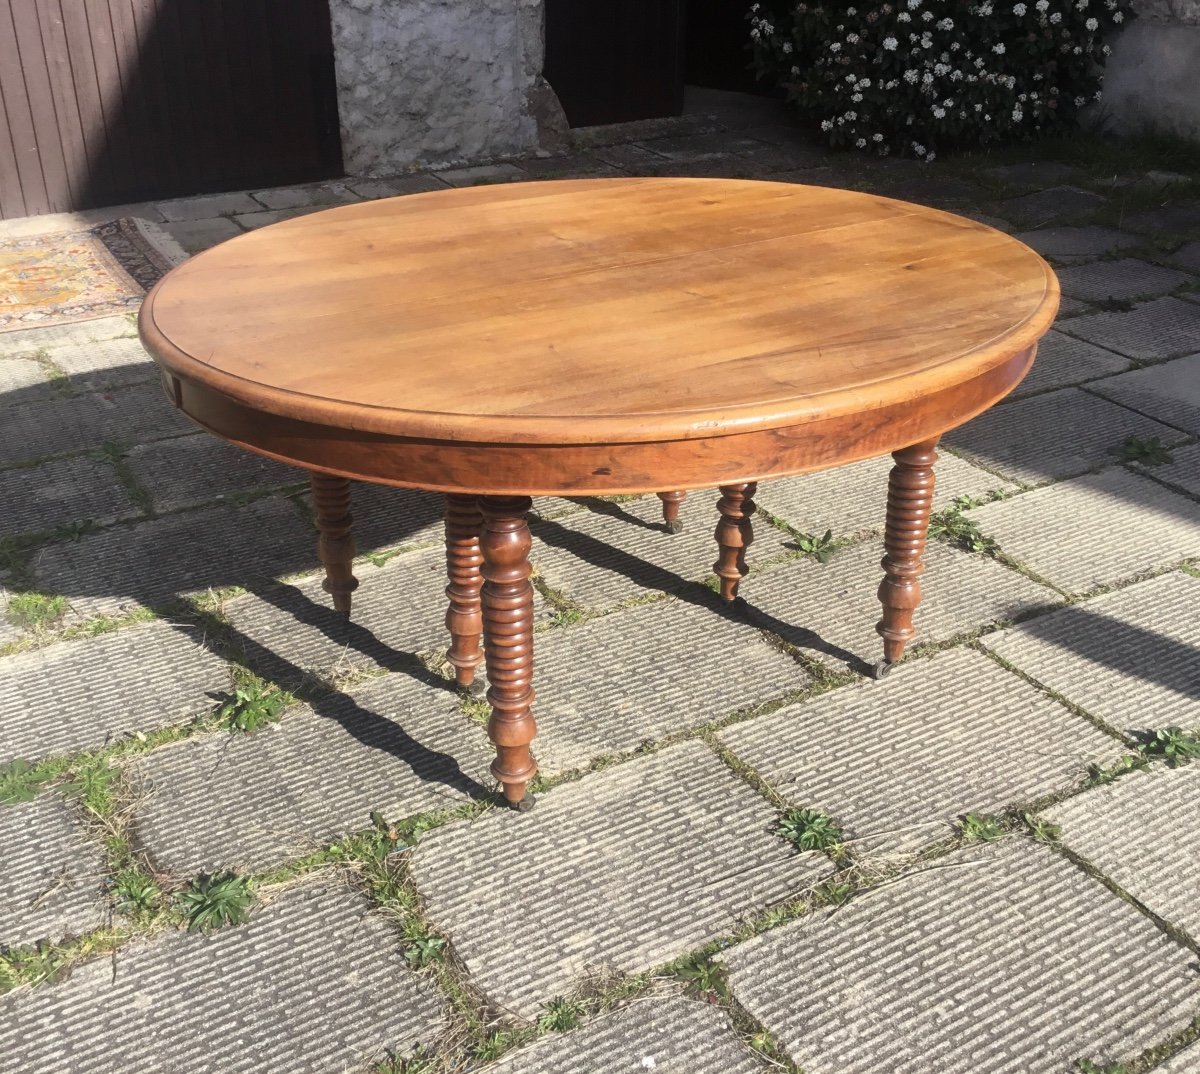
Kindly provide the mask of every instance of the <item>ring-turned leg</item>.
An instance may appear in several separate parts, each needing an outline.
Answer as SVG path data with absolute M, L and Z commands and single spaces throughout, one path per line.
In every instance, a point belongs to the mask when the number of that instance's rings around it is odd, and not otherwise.
M 476 668 L 483 658 L 481 643 L 483 624 L 481 600 L 483 557 L 480 544 L 482 516 L 475 496 L 453 494 L 445 497 L 445 540 L 449 583 L 446 589 L 449 605 L 446 615 L 446 622 L 451 638 L 448 660 L 455 667 L 457 684 L 463 688 L 474 682 Z
M 352 530 L 351 497 L 350 480 L 313 471 L 310 475 L 312 499 L 316 522 L 319 531 L 318 556 L 325 568 L 326 576 L 322 587 L 332 596 L 335 609 L 349 618 L 351 610 L 352 594 L 359 584 L 352 572 L 352 563 L 356 553 Z
M 721 497 L 717 505 L 721 516 L 715 534 L 719 549 L 719 557 L 713 568 L 721 579 L 721 594 L 724 600 L 732 601 L 736 598 L 740 581 L 748 572 L 745 556 L 746 550 L 753 540 L 752 516 L 756 508 L 753 499 L 757 489 L 757 483 L 720 486 Z
M 892 453 L 895 463 L 889 479 L 885 537 L 885 556 L 882 561 L 885 577 L 878 592 L 883 608 L 883 616 L 876 628 L 884 641 L 884 658 L 874 669 L 875 678 L 880 678 L 901 658 L 907 645 L 918 634 L 913 625 L 913 615 L 922 598 L 920 576 L 924 569 L 922 558 L 925 549 L 935 486 L 934 465 L 938 457 L 935 449 L 938 437 Z
M 492 709 L 488 733 L 498 752 L 491 771 L 502 785 L 505 798 L 515 809 L 530 809 L 534 800 L 526 794 L 526 786 L 538 769 L 529 748 L 537 728 L 531 709 L 534 698 L 532 686 L 533 660 L 533 591 L 528 555 L 532 544 L 526 516 L 533 503 L 529 497 L 485 496 L 478 501 L 483 517 L 481 544 L 483 585 L 482 598 L 487 675 L 490 686 L 487 697 Z
M 663 516 L 665 527 L 670 534 L 677 534 L 682 532 L 683 524 L 679 517 L 680 508 L 688 493 L 681 491 L 673 492 L 661 492 L 657 494 L 662 503 Z

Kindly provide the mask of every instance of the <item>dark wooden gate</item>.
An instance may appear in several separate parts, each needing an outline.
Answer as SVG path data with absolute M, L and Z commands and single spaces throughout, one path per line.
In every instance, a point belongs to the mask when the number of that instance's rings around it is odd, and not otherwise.
M 342 174 L 328 0 L 0 0 L 0 218 L 95 207 L 148 199 L 303 181 Z
M 546 48 L 545 77 L 557 94 L 572 127 L 681 114 L 683 106 L 683 0 L 545 0 Z

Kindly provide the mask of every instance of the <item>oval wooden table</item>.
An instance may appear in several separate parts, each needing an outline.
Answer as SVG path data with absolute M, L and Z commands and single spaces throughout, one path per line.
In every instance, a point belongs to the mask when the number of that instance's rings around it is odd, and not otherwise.
M 708 179 L 615 179 L 534 183 L 450 190 L 336 208 L 262 229 L 201 253 L 162 279 L 141 307 L 140 338 L 161 367 L 170 401 L 204 428 L 246 449 L 311 470 L 327 588 L 346 612 L 353 587 L 348 478 L 446 493 L 451 659 L 465 684 L 486 650 L 495 774 L 510 804 L 526 806 L 533 761 L 533 595 L 528 558 L 530 496 L 663 492 L 668 515 L 684 490 L 720 486 L 717 570 L 730 600 L 743 573 L 756 483 L 892 452 L 895 460 L 887 492 L 881 671 L 899 658 L 913 635 L 939 436 L 994 404 L 1023 378 L 1058 307 L 1057 278 L 1036 252 L 994 229 L 941 211 L 861 193 L 792 184 Z

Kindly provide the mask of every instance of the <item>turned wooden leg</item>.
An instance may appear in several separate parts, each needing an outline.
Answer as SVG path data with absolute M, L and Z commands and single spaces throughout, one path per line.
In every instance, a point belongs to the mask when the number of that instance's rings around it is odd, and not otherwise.
M 449 583 L 445 592 L 450 601 L 445 620 L 451 637 L 448 659 L 455 668 L 457 685 L 468 687 L 474 680 L 476 668 L 483 658 L 481 643 L 483 628 L 481 598 L 483 557 L 480 545 L 482 518 L 476 496 L 456 495 L 445 496 L 445 540 Z
M 310 476 L 312 498 L 316 521 L 319 530 L 318 556 L 327 571 L 323 587 L 332 596 L 335 609 L 349 618 L 351 610 L 352 594 L 359 584 L 352 572 L 352 563 L 356 553 L 352 530 L 350 481 L 344 478 L 313 472 Z
M 753 499 L 757 488 L 756 482 L 747 484 L 720 486 L 722 495 L 717 505 L 721 515 L 715 534 L 719 549 L 719 557 L 713 569 L 721 578 L 721 595 L 727 601 L 732 601 L 736 598 L 740 581 L 748 571 L 745 558 L 746 550 L 753 540 L 752 516 L 755 510 Z
M 917 633 L 913 626 L 913 615 L 922 598 L 920 576 L 924 569 L 922 558 L 925 549 L 935 484 L 934 468 L 938 438 L 933 439 L 892 453 L 895 463 L 889 479 L 885 536 L 886 554 L 882 561 L 885 577 L 878 592 L 883 608 L 883 616 L 876 629 L 884 640 L 884 658 L 874 669 L 875 678 L 882 678 L 893 664 L 901 658 L 907 645 Z
M 680 508 L 688 493 L 681 491 L 673 492 L 661 492 L 657 494 L 662 503 L 663 518 L 667 531 L 673 535 L 682 532 L 683 524 L 679 517 Z
M 487 698 L 492 707 L 488 733 L 498 752 L 491 770 L 503 787 L 504 796 L 512 807 L 522 810 L 531 808 L 534 800 L 526 794 L 526 786 L 538 769 L 528 746 L 537 732 L 531 708 L 535 696 L 532 687 L 533 659 L 533 588 L 530 582 L 531 568 L 528 559 L 532 541 L 525 516 L 533 504 L 529 497 L 487 496 L 478 500 L 483 519 L 481 546 L 483 561 L 482 599 L 487 672 L 490 687 Z

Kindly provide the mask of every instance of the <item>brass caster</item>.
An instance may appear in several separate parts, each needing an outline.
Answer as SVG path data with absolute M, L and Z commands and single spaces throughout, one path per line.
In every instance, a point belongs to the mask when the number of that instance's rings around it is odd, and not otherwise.
M 895 663 L 884 660 L 880 660 L 871 668 L 871 677 L 876 680 L 881 680 L 887 677 Z

